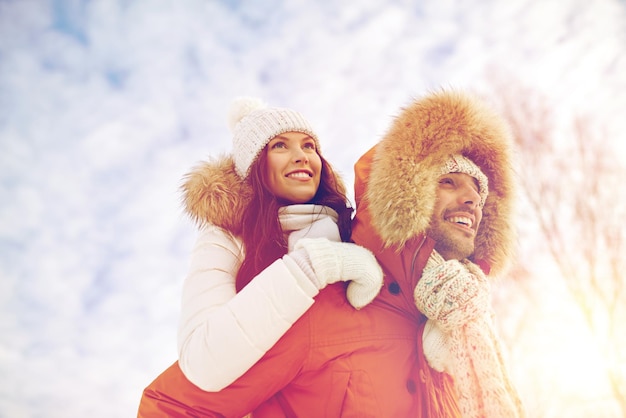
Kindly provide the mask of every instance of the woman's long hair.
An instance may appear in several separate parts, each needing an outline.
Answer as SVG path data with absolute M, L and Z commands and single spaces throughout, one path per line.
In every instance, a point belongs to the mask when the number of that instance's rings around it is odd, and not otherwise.
M 287 245 L 279 219 L 278 212 L 283 203 L 276 198 L 267 185 L 267 149 L 264 149 L 252 166 L 247 180 L 252 187 L 252 198 L 243 214 L 242 235 L 245 257 L 237 274 L 236 283 L 236 288 L 238 292 L 244 287 L 260 272 L 273 262 L 287 253 Z M 343 242 L 350 241 L 352 208 L 348 203 L 344 186 L 330 164 L 320 155 L 322 166 L 320 184 L 315 196 L 308 203 L 321 205 L 330 207 L 338 213 L 338 224 L 340 236 Z

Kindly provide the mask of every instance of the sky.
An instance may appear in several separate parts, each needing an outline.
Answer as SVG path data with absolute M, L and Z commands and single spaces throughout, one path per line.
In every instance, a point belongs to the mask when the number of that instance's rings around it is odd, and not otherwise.
M 394 115 L 414 97 L 444 87 L 490 92 L 494 85 L 523 85 L 547 97 L 559 118 L 585 115 L 609 133 L 607 146 L 626 159 L 624 131 L 626 100 L 626 5 L 623 0 L 436 0 L 429 1 L 387 0 L 324 1 L 170 0 L 0 0 L 0 376 L 0 417 L 134 417 L 143 388 L 176 359 L 176 335 L 181 287 L 197 229 L 181 210 L 179 185 L 183 176 L 202 159 L 229 152 L 231 143 L 226 114 L 232 98 L 243 95 L 257 96 L 272 105 L 294 108 L 307 116 L 319 135 L 323 154 L 351 186 L 354 161 L 381 138 Z M 580 359 L 595 357 L 594 345 L 576 343 L 587 337 L 559 279 L 523 288 L 503 278 L 498 294 L 507 301 L 497 306 L 505 325 L 526 314 L 537 323 L 518 336 L 504 326 L 502 335 L 509 338 L 513 375 L 533 417 L 618 416 L 594 362 Z

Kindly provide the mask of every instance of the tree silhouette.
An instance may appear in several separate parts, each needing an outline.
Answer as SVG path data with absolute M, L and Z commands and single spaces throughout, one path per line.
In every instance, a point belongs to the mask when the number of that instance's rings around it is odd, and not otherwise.
M 606 376 L 616 402 L 626 417 L 626 349 L 626 282 L 626 228 L 621 224 L 626 218 L 626 169 L 611 146 L 620 138 L 609 138 L 605 131 L 597 129 L 589 117 L 557 115 L 561 110 L 550 105 L 547 98 L 518 84 L 494 81 L 497 104 L 511 126 L 514 141 L 519 152 L 521 189 L 537 222 L 543 245 L 565 280 L 567 287 L 583 314 L 587 324 L 598 344 L 606 366 Z

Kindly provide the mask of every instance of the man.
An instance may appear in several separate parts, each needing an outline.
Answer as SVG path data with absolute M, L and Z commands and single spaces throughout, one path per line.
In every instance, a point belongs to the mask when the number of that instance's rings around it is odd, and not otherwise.
M 175 363 L 144 390 L 139 416 L 212 416 L 240 417 L 252 411 L 252 417 L 421 417 L 436 418 L 466 416 L 519 416 L 517 398 L 499 361 L 497 340 L 476 337 L 494 335 L 485 317 L 488 312 L 488 284 L 476 264 L 497 274 L 505 267 L 513 242 L 511 215 L 512 178 L 507 133 L 497 118 L 473 100 L 456 93 L 439 93 L 414 102 L 395 119 L 388 134 L 355 165 L 357 213 L 353 228 L 353 241 L 372 250 L 385 272 L 384 287 L 373 302 L 357 311 L 346 302 L 345 284 L 333 284 L 321 291 L 310 308 L 257 363 L 232 384 L 219 392 L 204 392 L 187 381 Z M 468 341 L 477 342 L 489 361 L 477 371 L 466 366 L 474 360 L 466 352 Z M 459 371 L 477 377 L 486 396 L 468 391 L 476 382 L 476 378 L 467 385 Z M 488 415 L 499 409 L 483 406 L 494 395 L 503 402 L 505 415 Z M 489 373 L 495 363 L 497 374 Z
M 491 321 L 489 284 L 484 274 L 502 274 L 509 261 L 514 241 L 512 216 L 514 185 L 509 136 L 500 118 L 474 98 L 457 92 L 442 91 L 414 101 L 396 118 L 386 136 L 355 164 L 355 193 L 357 208 L 352 235 L 353 241 L 373 251 L 385 272 L 385 285 L 375 302 L 404 307 L 406 313 L 415 314 L 408 305 L 415 303 L 420 326 L 418 343 L 431 368 L 453 377 L 455 385 L 433 385 L 429 367 L 421 367 L 420 390 L 433 394 L 432 416 L 444 406 L 458 403 L 463 417 L 514 417 L 523 415 L 521 403 L 509 379 Z

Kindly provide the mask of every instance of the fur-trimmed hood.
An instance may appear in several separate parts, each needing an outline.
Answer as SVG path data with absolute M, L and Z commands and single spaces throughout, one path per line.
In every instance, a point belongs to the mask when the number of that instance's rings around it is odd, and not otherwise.
M 242 224 L 243 211 L 251 199 L 252 191 L 248 183 L 237 174 L 233 160 L 231 156 L 222 156 L 201 163 L 192 169 L 183 179 L 182 192 L 183 205 L 186 212 L 197 225 L 213 224 L 223 228 L 236 235 L 240 235 Z
M 394 246 L 402 247 L 408 240 L 424 233 L 428 229 L 436 198 L 436 186 L 440 167 L 450 154 L 462 154 L 479 166 L 488 179 L 489 193 L 483 208 L 483 217 L 477 233 L 475 253 L 472 260 L 481 264 L 488 263 L 492 274 L 501 273 L 507 266 L 513 251 L 515 235 L 512 219 L 513 215 L 514 185 L 510 133 L 502 118 L 475 98 L 457 91 L 440 91 L 416 100 L 401 111 L 382 140 L 355 164 L 356 179 L 355 194 L 357 209 L 357 219 L 366 210 L 372 226 L 385 247 Z

